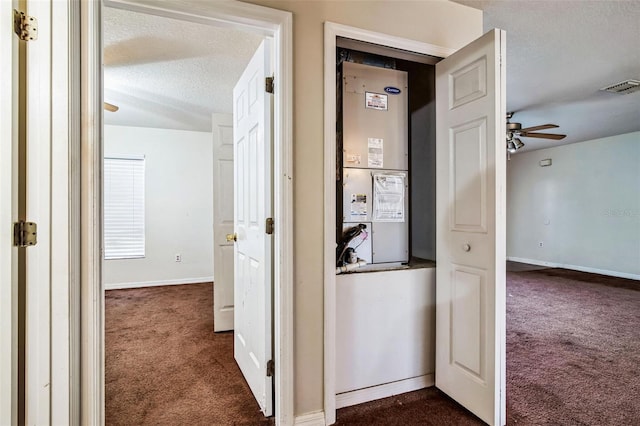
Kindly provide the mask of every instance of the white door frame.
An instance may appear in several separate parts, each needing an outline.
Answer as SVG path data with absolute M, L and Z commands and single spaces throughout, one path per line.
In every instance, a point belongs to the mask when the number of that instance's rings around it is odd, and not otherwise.
M 293 252 L 293 217 L 292 142 L 293 111 L 292 96 L 292 13 L 239 2 L 226 2 L 126 0 L 103 0 L 106 6 L 200 23 L 239 28 L 274 38 L 274 52 L 275 94 L 274 101 L 274 217 L 275 223 L 274 244 L 274 333 L 276 424 L 286 425 L 293 424 L 294 395 L 293 386 Z M 79 38 L 82 42 L 81 80 L 82 130 L 80 175 L 81 197 L 80 239 L 81 249 L 81 305 L 82 311 L 81 350 L 81 424 L 104 425 L 104 305 L 101 273 L 102 233 L 101 178 L 102 146 L 102 39 L 101 2 L 85 1 L 81 3 L 81 27 Z
M 335 187 L 336 153 L 336 92 L 335 88 L 336 68 L 336 37 L 343 37 L 407 51 L 444 58 L 452 54 L 455 50 L 418 41 L 388 35 L 381 33 L 329 22 L 325 22 L 324 31 L 324 145 L 324 204 L 325 208 L 324 225 L 324 399 L 325 421 L 328 426 L 336 422 L 335 372 L 336 368 L 336 289 L 335 254 L 336 192 Z

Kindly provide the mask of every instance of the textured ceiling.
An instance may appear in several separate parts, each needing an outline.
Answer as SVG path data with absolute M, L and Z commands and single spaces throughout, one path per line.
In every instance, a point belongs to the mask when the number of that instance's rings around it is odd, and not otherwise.
M 526 150 L 582 141 L 640 130 L 640 92 L 624 95 L 599 92 L 600 88 L 631 78 L 640 79 L 640 1 L 599 1 L 455 0 L 460 3 L 484 10 L 484 29 L 500 28 L 507 31 L 507 109 L 516 113 L 512 121 L 521 123 L 525 127 L 548 123 L 561 125 L 552 132 L 568 134 L 563 141 L 523 138 Z M 185 22 L 111 8 L 104 8 L 104 27 L 105 100 L 121 107 L 117 113 L 105 113 L 105 123 L 209 131 L 211 112 L 231 112 L 232 104 L 231 90 L 261 40 L 260 36 L 244 32 Z
M 106 7 L 103 14 L 104 36 L 104 85 L 105 101 L 117 105 L 120 109 L 115 113 L 105 111 L 105 123 L 123 125 L 205 131 L 211 131 L 211 113 L 232 113 L 232 89 L 263 37 L 251 33 L 176 20 Z
M 598 91 L 604 87 L 630 78 L 640 80 L 640 1 L 535 1 L 513 0 L 506 1 L 490 0 L 483 1 L 455 0 L 457 2 L 483 10 L 485 32 L 496 27 L 507 31 L 507 110 L 517 112 L 511 121 L 522 123 L 523 127 L 549 123 L 559 124 L 560 128 L 547 131 L 568 134 L 563 141 L 549 141 L 541 139 L 522 138 L 527 150 L 578 142 L 640 130 L 640 92 L 624 95 L 619 95 Z

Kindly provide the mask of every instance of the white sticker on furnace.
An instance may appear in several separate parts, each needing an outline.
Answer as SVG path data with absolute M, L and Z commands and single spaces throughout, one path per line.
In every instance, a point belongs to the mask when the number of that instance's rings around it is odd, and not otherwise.
M 383 168 L 383 139 L 377 138 L 368 138 L 368 167 L 373 168 Z
M 346 153 L 345 156 L 345 162 L 351 165 L 360 165 L 361 163 L 361 156 L 360 154 L 356 154 Z
M 350 215 L 353 217 L 366 217 L 367 211 L 366 194 L 352 194 L 351 198 L 351 202 Z
M 365 107 L 368 109 L 384 110 L 388 110 L 388 95 L 381 94 L 370 92 L 365 92 L 365 101 L 366 99 Z
M 404 206 L 405 202 L 405 182 L 406 174 L 402 172 L 373 172 L 373 220 L 381 222 L 405 222 Z

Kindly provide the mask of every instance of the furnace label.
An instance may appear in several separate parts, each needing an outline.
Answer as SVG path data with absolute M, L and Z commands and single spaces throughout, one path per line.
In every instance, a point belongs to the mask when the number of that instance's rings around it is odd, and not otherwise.
M 406 174 L 399 172 L 375 172 L 373 175 L 373 220 L 380 222 L 405 222 L 405 217 L 404 207 L 405 201 L 405 182 Z
M 351 204 L 350 213 L 352 218 L 365 218 L 367 215 L 367 198 L 366 194 L 352 194 L 351 199 Z
M 371 92 L 365 92 L 365 101 L 366 99 L 365 107 L 368 109 L 384 110 L 388 110 L 388 95 L 375 93 Z
M 383 159 L 384 155 L 383 144 L 383 139 L 379 138 L 368 138 L 368 168 L 383 168 Z

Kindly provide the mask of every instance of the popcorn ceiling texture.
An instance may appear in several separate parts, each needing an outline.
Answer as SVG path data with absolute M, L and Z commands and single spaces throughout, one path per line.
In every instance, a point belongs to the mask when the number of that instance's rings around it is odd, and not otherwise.
M 115 113 L 105 112 L 105 123 L 109 124 L 205 131 L 211 131 L 211 113 L 232 113 L 232 89 L 262 39 L 259 35 L 233 29 L 210 26 L 106 7 L 103 14 L 104 26 L 104 75 L 105 101 L 118 105 L 121 109 Z
M 527 138 L 522 139 L 526 146 L 522 150 L 537 149 L 601 138 L 640 130 L 640 94 L 616 95 L 598 91 L 602 88 L 629 78 L 640 79 L 640 50 L 637 46 L 640 35 L 640 1 L 596 1 L 592 0 L 570 1 L 546 0 L 530 1 L 478 0 L 453 0 L 459 3 L 483 10 L 484 32 L 497 27 L 506 31 L 507 111 L 517 111 L 512 121 L 521 123 L 525 127 L 549 123 L 557 124 L 561 127 L 548 132 L 569 135 L 562 141 Z

